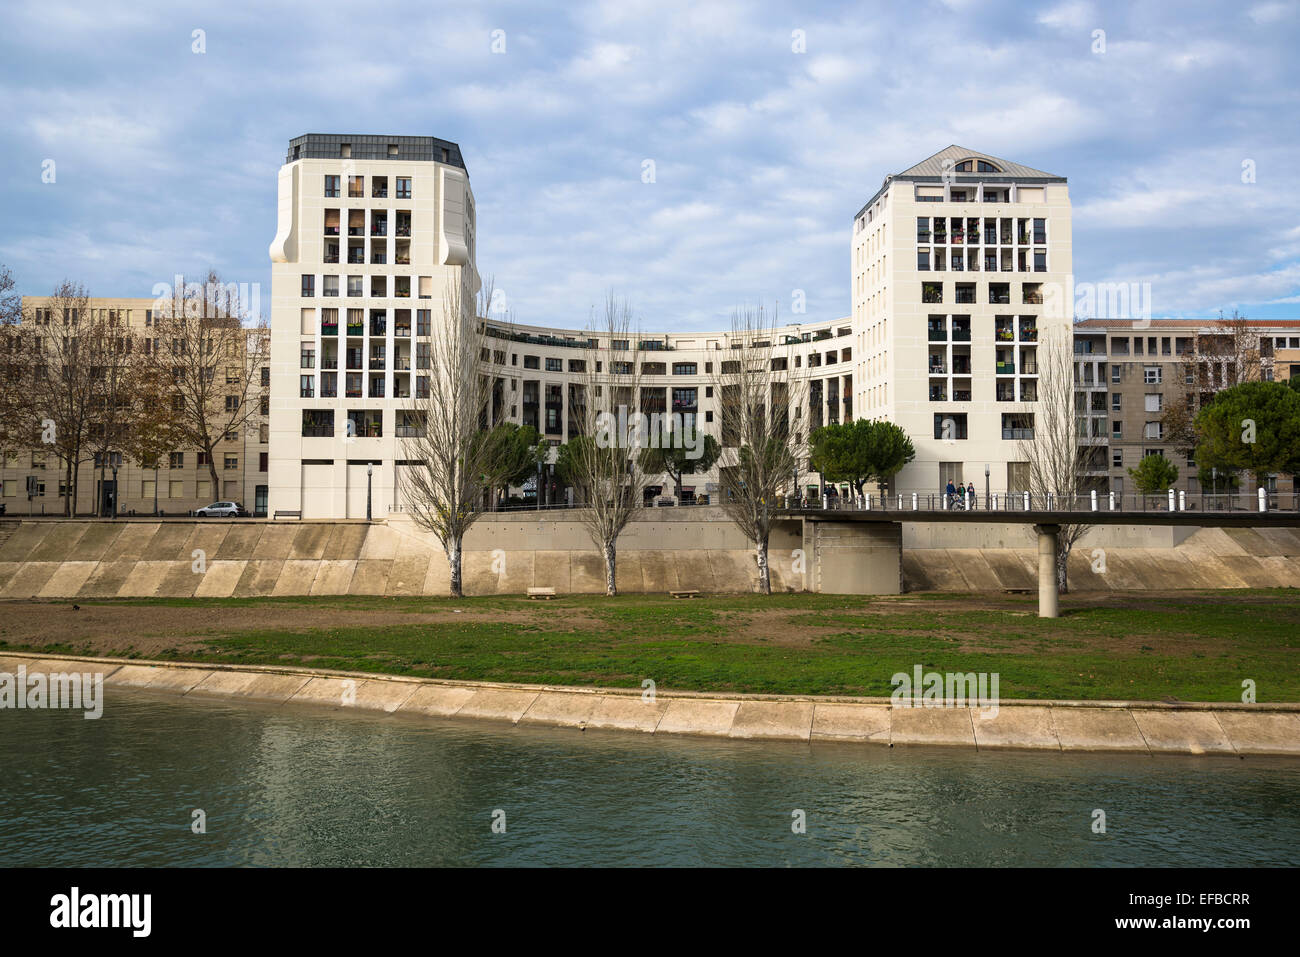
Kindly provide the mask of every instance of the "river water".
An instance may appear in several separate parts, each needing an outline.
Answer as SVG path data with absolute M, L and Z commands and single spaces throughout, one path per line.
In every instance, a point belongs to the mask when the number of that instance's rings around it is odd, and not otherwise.
M 472 865 L 692 865 L 835 866 L 1128 865 L 1132 866 L 1295 865 L 1300 859 L 1300 762 L 1287 760 L 1016 753 L 849 745 L 765 744 L 516 727 L 478 722 L 444 722 L 187 699 L 118 691 L 98 721 L 67 711 L 1 711 L 0 725 L 0 866 L 35 865 Z M 202 810 L 207 832 L 194 834 L 195 810 Z

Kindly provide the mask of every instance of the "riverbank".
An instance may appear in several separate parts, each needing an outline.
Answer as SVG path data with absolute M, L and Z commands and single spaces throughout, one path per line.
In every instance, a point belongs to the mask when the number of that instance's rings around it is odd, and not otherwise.
M 1300 701 L 1300 593 L 1293 589 L 1064 595 L 1060 620 L 1039 620 L 1033 596 L 928 594 L 882 597 L 817 595 L 709 595 L 676 601 L 665 595 L 567 596 L 546 602 L 505 595 L 463 599 L 364 596 L 206 599 L 172 598 L 0 602 L 0 655 L 13 652 L 195 662 L 210 665 L 274 665 L 452 680 L 639 689 L 648 678 L 663 691 L 888 698 L 892 675 L 922 666 L 926 672 L 998 674 L 1001 699 L 1239 702 L 1249 680 L 1262 702 Z
M 105 658 L 6 654 L 0 658 L 0 673 L 99 673 L 106 689 L 105 716 L 111 713 L 114 692 L 136 690 L 182 696 L 376 713 L 411 718 L 463 718 L 572 729 L 806 742 L 837 741 L 890 746 L 914 746 L 1240 756 L 1269 755 L 1300 757 L 1300 704 L 1236 705 L 1196 703 L 1051 701 L 1034 703 L 1002 701 L 993 707 L 901 707 L 885 699 L 830 697 L 658 693 L 596 688 L 563 688 L 541 685 L 460 682 L 285 667 L 218 666 L 168 662 L 123 662 Z

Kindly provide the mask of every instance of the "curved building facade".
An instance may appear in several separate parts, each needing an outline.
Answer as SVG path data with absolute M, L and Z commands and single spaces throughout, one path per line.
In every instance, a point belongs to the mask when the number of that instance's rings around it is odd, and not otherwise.
M 1072 266 L 1070 204 L 1065 178 L 954 145 L 887 179 L 854 218 L 849 244 L 852 299 L 848 317 L 786 325 L 775 333 L 791 375 L 800 380 L 807 428 L 866 417 L 892 420 L 909 432 L 918 454 L 896 479 L 897 490 L 939 491 L 949 479 L 983 486 L 986 467 L 992 491 L 1024 487 L 1018 448 L 1034 432 L 1039 349 L 1054 341 L 1069 347 L 1072 318 L 1068 293 Z M 473 193 L 458 146 L 436 138 L 313 134 L 292 140 L 280 175 L 277 233 L 272 243 L 271 512 L 300 513 L 303 518 L 359 518 L 401 507 L 402 442 L 428 374 L 422 369 L 420 338 L 442 314 L 447 289 L 458 287 L 469 297 L 478 290 Z M 533 427 L 556 445 L 575 435 L 569 405 L 590 335 L 587 331 L 494 323 L 486 320 L 493 345 L 483 370 L 494 378 L 494 416 Z M 714 381 L 730 350 L 729 332 L 640 333 L 629 346 L 639 362 L 642 411 L 694 414 L 704 429 L 718 437 Z M 683 478 L 686 501 L 715 489 L 715 472 Z M 817 484 L 817 476 L 804 472 L 800 485 Z M 673 493 L 667 477 L 650 483 Z

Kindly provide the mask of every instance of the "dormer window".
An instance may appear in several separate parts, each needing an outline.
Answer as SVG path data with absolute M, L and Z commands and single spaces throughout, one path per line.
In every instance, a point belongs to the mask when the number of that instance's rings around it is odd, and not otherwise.
M 969 173 L 973 172 L 988 173 L 998 173 L 1002 171 L 993 164 L 983 160 L 968 159 L 956 164 L 954 168 L 954 172 L 962 172 Z

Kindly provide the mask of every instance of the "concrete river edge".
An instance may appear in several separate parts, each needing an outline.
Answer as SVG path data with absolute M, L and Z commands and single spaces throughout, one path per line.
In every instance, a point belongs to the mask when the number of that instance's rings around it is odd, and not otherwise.
M 649 698 L 637 690 L 458 681 L 293 667 L 200 664 L 6 652 L 0 656 L 0 673 L 14 673 L 23 665 L 28 673 L 102 672 L 104 687 L 284 705 L 300 705 L 423 718 L 473 718 L 527 725 L 778 741 L 833 741 L 885 745 L 1202 755 L 1263 755 L 1300 757 L 1300 704 L 1173 703 L 1114 701 L 998 701 L 998 707 L 900 707 L 883 698 L 829 697 L 660 692 Z

